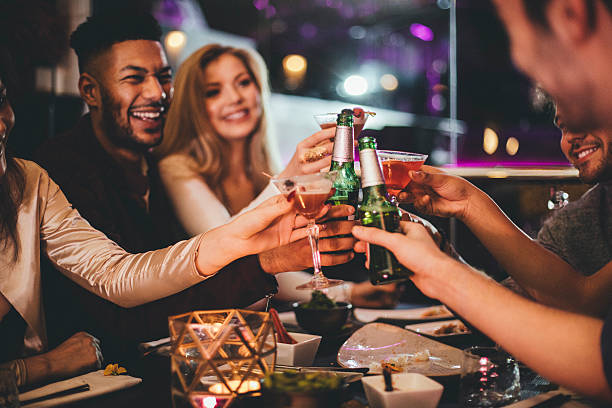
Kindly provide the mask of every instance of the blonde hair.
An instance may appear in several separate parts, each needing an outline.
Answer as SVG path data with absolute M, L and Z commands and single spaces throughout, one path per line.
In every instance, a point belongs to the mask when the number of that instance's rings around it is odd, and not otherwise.
M 195 164 L 194 170 L 200 174 L 227 208 L 229 206 L 221 182 L 229 174 L 229 160 L 223 160 L 228 153 L 228 143 L 215 132 L 206 114 L 203 82 L 205 69 L 209 64 L 225 54 L 233 55 L 242 61 L 259 90 L 261 95 L 262 113 L 259 125 L 248 138 L 245 168 L 248 177 L 253 183 L 257 196 L 269 182 L 262 172 L 272 174 L 277 168 L 276 153 L 272 148 L 272 142 L 268 127 L 267 116 L 270 94 L 267 69 L 261 56 L 254 51 L 215 44 L 210 44 L 199 49 L 186 59 L 178 70 L 174 85 L 175 91 L 164 129 L 163 141 L 155 150 L 156 157 L 160 158 L 177 153 L 188 154 Z

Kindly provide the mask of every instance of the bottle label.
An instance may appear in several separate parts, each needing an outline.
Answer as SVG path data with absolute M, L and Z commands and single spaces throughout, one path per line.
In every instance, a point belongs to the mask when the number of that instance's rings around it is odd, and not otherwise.
M 360 151 L 361 165 L 361 184 L 362 188 L 365 188 L 377 185 L 386 184 L 382 174 L 382 170 L 376 151 L 373 149 L 365 149 Z
M 354 162 L 353 149 L 354 151 L 353 132 L 353 128 L 346 126 L 337 126 L 335 135 L 333 153 L 332 160 L 341 163 L 350 162 Z

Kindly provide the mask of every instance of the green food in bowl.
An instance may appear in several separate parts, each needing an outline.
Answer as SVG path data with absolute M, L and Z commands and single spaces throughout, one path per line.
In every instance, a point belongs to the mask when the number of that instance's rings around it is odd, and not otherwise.
M 301 307 L 305 309 L 318 310 L 322 310 L 331 309 L 337 307 L 337 303 L 328 297 L 321 291 L 316 290 L 312 292 L 311 299 L 308 303 L 301 304 Z
M 306 393 L 312 392 L 333 391 L 338 390 L 342 384 L 342 379 L 333 373 L 321 372 L 278 372 L 266 375 L 263 381 L 263 388 L 277 393 L 293 392 Z

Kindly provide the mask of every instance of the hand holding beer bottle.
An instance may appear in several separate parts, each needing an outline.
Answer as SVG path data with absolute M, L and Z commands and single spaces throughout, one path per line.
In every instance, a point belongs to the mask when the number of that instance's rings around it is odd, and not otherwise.
M 361 162 L 361 183 L 363 190 L 363 200 L 358 209 L 358 216 L 363 226 L 376 227 L 391 232 L 399 232 L 401 215 L 399 209 L 389 201 L 376 149 L 377 145 L 375 138 L 366 136 L 359 139 L 359 146 Z M 366 253 L 368 258 L 370 281 L 375 285 L 385 284 L 408 279 L 412 273 L 403 267 L 392 253 L 383 247 L 375 245 L 368 245 Z

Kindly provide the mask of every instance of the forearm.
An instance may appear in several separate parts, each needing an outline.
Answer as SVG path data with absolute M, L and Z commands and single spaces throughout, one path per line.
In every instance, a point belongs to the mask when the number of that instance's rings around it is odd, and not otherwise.
M 500 264 L 529 294 L 542 303 L 573 311 L 601 316 L 607 311 L 607 295 L 594 286 L 588 286 L 584 277 L 558 256 L 533 240 L 517 227 L 487 195 L 479 191 L 462 220 L 485 246 Z M 598 292 L 598 297 L 592 297 Z
M 516 357 L 550 380 L 569 387 L 585 394 L 612 400 L 612 393 L 605 378 L 600 347 L 600 337 L 603 324 L 601 320 L 554 309 L 529 301 L 504 288 L 489 278 L 465 265 L 450 260 L 441 271 L 434 284 L 437 297 Z

